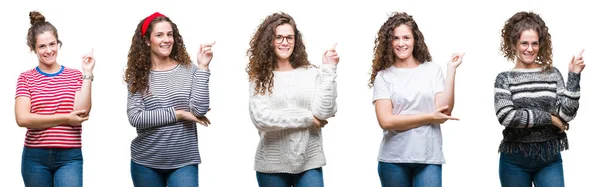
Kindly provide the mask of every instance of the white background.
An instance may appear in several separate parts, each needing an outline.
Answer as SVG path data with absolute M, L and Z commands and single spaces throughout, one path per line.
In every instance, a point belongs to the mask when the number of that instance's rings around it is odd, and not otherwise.
M 474 2 L 458 1 L 364 1 L 360 4 L 341 1 L 172 1 L 145 0 L 141 1 L 16 1 L 0 6 L 2 67 L 0 86 L 0 141 L 3 145 L 0 157 L 0 170 L 1 186 L 23 186 L 20 167 L 25 129 L 18 127 L 14 119 L 14 100 L 16 80 L 21 72 L 34 68 L 37 64 L 36 55 L 30 52 L 26 44 L 26 36 L 29 25 L 28 11 L 39 10 L 58 30 L 63 46 L 59 53 L 59 63 L 69 67 L 81 69 L 80 57 L 94 46 L 97 60 L 93 85 L 93 107 L 90 119 L 83 125 L 84 186 L 132 186 L 130 174 L 130 142 L 136 136 L 135 129 L 128 124 L 126 113 L 126 87 L 122 79 L 134 30 L 141 19 L 157 11 L 169 16 L 179 27 L 190 55 L 195 59 L 199 44 L 215 41 L 210 90 L 212 111 L 207 115 L 213 123 L 209 128 L 199 127 L 199 147 L 203 163 L 199 165 L 200 186 L 257 186 L 253 164 L 258 138 L 257 131 L 250 121 L 248 112 L 247 55 L 248 44 L 255 30 L 266 16 L 277 11 L 285 11 L 294 17 L 304 37 L 311 62 L 319 66 L 321 53 L 336 41 L 341 59 L 338 69 L 338 97 L 339 111 L 324 130 L 324 146 L 327 162 L 324 171 L 325 185 L 331 187 L 380 186 L 377 171 L 377 155 L 382 133 L 377 123 L 371 101 L 372 91 L 367 87 L 376 33 L 392 11 L 405 11 L 413 15 L 423 33 L 434 60 L 443 67 L 453 52 L 465 52 L 464 62 L 459 68 L 456 77 L 456 103 L 453 114 L 462 120 L 443 124 L 444 150 L 447 163 L 443 167 L 443 186 L 499 186 L 497 149 L 501 139 L 502 126 L 497 123 L 493 103 L 493 85 L 497 73 L 512 67 L 513 63 L 505 61 L 500 52 L 500 31 L 505 21 L 517 11 L 530 10 L 540 13 L 550 29 L 554 50 L 554 63 L 566 77 L 568 61 L 584 47 L 584 58 L 587 66 L 582 75 L 580 109 L 568 132 L 570 149 L 563 153 L 566 186 L 597 186 L 597 170 L 600 166 L 598 141 L 600 128 L 596 119 L 598 104 L 599 57 L 598 14 L 591 1 L 542 1 L 504 0 Z

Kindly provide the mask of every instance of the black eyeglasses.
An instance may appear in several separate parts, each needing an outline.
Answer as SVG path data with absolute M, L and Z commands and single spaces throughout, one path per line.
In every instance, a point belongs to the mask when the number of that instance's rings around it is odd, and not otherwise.
M 283 36 L 281 35 L 276 35 L 275 40 L 276 43 L 283 43 L 284 39 L 286 39 L 289 44 L 294 43 L 295 37 L 294 35 Z

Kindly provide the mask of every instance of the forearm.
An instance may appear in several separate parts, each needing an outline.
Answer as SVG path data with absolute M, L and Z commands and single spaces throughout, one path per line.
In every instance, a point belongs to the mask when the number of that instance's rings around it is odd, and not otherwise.
M 43 129 L 52 127 L 64 124 L 66 124 L 69 122 L 68 118 L 68 114 L 59 114 L 47 115 L 43 115 L 32 113 L 28 113 L 24 114 L 18 115 L 16 117 L 17 124 L 21 127 L 23 127 L 33 129 Z
M 78 92 L 74 102 L 74 110 L 86 110 L 85 115 L 86 117 L 89 113 L 91 109 L 92 102 L 91 98 L 92 88 L 92 81 L 89 79 L 83 79 L 81 90 Z
M 430 124 L 432 120 L 431 114 L 415 114 L 395 115 L 390 114 L 382 116 L 377 118 L 382 129 L 389 130 L 394 130 L 403 131 L 408 130 L 419 127 L 425 125 Z
M 443 112 L 447 115 L 451 115 L 452 109 L 453 111 L 454 101 L 454 93 L 455 77 L 456 69 L 451 67 L 448 67 L 447 71 L 447 75 L 445 80 L 444 89 L 439 98 L 437 98 L 435 102 L 436 104 L 436 108 L 440 108 L 448 105 L 448 109 Z
M 150 128 L 169 125 L 175 123 L 177 119 L 176 113 L 174 107 L 168 108 L 163 108 L 152 110 L 142 110 L 138 108 L 130 109 L 128 111 L 128 116 L 130 124 L 134 127 L 143 129 L 146 128 Z
M 335 82 L 336 74 L 336 65 L 325 64 L 320 69 L 321 73 L 319 77 L 319 81 L 317 85 L 317 93 L 313 101 L 312 108 L 312 113 L 317 119 L 325 120 L 333 116 L 337 111 L 337 105 L 336 101 L 337 95 L 337 83 Z
M 209 91 L 209 80 L 210 72 L 203 70 L 196 70 L 193 80 L 190 98 L 190 109 L 192 113 L 196 116 L 203 116 L 207 113 L 210 104 Z
M 560 118 L 568 122 L 574 119 L 577 113 L 579 107 L 580 91 L 580 74 L 569 72 L 567 82 L 565 89 L 562 94 L 559 92 L 559 106 L 557 114 Z

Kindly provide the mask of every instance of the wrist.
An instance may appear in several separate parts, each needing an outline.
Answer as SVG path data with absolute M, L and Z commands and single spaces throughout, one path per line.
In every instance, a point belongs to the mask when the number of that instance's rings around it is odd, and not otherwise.
M 93 74 L 89 73 L 83 73 L 82 76 L 82 80 L 88 80 L 93 81 L 94 77 Z
M 208 65 L 200 65 L 199 63 L 198 67 L 199 69 L 205 71 L 209 71 L 209 69 Z
M 183 111 L 179 110 L 175 110 L 176 121 L 177 120 L 178 120 L 182 119 L 183 113 Z

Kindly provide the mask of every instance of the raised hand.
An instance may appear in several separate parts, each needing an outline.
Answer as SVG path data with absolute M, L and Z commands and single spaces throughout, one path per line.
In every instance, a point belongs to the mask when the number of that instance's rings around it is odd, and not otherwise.
M 92 48 L 88 53 L 82 56 L 82 69 L 84 73 L 90 75 L 93 73 L 93 69 L 95 65 L 95 59 L 93 55 L 94 49 Z
M 213 43 L 205 44 L 201 44 L 199 50 L 197 54 L 197 57 L 198 67 L 205 70 L 208 70 L 209 63 L 210 63 L 213 57 L 212 46 L 217 42 L 211 42 Z
M 448 106 L 444 106 L 437 109 L 432 113 L 431 114 L 431 123 L 436 124 L 441 124 L 447 121 L 448 120 L 458 120 L 460 119 L 444 114 L 444 113 L 448 108 Z
M 582 54 L 583 54 L 584 50 L 583 48 L 577 56 L 573 56 L 570 63 L 569 64 L 569 72 L 580 73 L 585 67 L 585 66 Z
M 337 43 L 335 43 L 332 47 L 324 52 L 322 59 L 322 63 L 325 64 L 330 64 L 337 65 L 339 61 L 339 57 L 337 53 L 335 47 L 336 49 Z
M 448 67 L 456 68 L 462 63 L 463 57 L 465 53 L 454 53 L 451 57 L 450 61 L 448 61 Z

